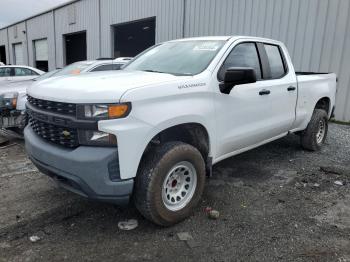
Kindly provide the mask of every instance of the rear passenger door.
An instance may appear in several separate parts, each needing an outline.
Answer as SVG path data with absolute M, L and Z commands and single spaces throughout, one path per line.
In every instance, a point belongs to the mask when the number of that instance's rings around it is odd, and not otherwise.
M 293 67 L 288 69 L 288 61 L 281 46 L 265 43 L 258 43 L 259 51 L 262 61 L 263 66 L 265 67 L 264 84 L 264 89 L 270 92 L 266 96 L 266 101 L 269 105 L 268 115 L 270 128 L 271 137 L 277 136 L 290 130 L 295 119 L 295 110 L 297 99 L 297 82 Z

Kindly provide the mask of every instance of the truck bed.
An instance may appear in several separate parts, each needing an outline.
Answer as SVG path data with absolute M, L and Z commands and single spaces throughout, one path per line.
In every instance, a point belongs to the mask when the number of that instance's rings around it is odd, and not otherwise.
M 319 75 L 330 74 L 332 73 L 318 72 L 295 72 L 297 76 L 302 75 Z
M 336 74 L 332 73 L 325 73 L 297 72 L 298 92 L 298 97 L 296 111 L 296 123 L 302 123 L 299 125 L 300 129 L 306 128 L 308 123 L 311 118 L 313 110 L 317 101 L 324 97 L 329 97 L 331 104 L 329 110 L 329 118 L 333 109 L 335 99 L 336 89 Z

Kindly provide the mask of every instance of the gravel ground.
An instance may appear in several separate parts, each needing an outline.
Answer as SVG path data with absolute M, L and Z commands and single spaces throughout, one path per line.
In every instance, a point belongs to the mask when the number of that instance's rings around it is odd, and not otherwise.
M 318 154 L 301 150 L 297 136 L 292 135 L 259 148 L 226 160 L 214 166 L 213 177 L 208 180 L 204 196 L 199 206 L 188 220 L 169 228 L 160 228 L 143 219 L 133 207 L 121 209 L 111 205 L 91 202 L 54 186 L 50 179 L 40 174 L 27 159 L 22 142 L 18 140 L 12 140 L 9 147 L 0 148 L 0 261 L 198 261 L 334 261 L 345 262 L 350 260 L 350 126 L 344 126 L 331 124 L 327 144 Z M 118 222 L 130 218 L 139 220 L 139 226 L 131 231 L 123 231 L 118 228 Z M 221 212 L 218 220 L 210 220 L 204 211 L 205 207 L 211 207 Z M 179 240 L 178 233 L 184 233 L 191 239 L 185 241 Z M 29 240 L 32 235 L 40 238 L 36 243 Z M 345 185 L 336 185 L 334 181 L 340 181 Z

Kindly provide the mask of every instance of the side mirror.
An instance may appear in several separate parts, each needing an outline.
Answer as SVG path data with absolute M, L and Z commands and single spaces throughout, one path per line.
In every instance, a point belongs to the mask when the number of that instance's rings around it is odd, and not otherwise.
M 255 83 L 257 80 L 255 69 L 247 67 L 232 67 L 227 69 L 224 76 L 224 80 L 222 84 L 220 86 L 221 91 L 226 94 L 229 94 L 233 87 L 237 85 L 247 84 L 251 83 Z

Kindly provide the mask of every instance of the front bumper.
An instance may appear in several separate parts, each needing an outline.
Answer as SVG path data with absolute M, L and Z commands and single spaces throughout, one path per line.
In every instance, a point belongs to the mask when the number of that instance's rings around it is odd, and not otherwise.
M 127 204 L 132 193 L 134 183 L 133 179 L 125 180 L 121 180 L 119 176 L 118 149 L 116 148 L 81 146 L 75 149 L 69 149 L 50 143 L 36 135 L 30 126 L 27 126 L 24 131 L 25 143 L 27 153 L 29 157 L 41 172 L 51 177 L 62 187 L 87 198 L 105 201 L 120 205 Z

